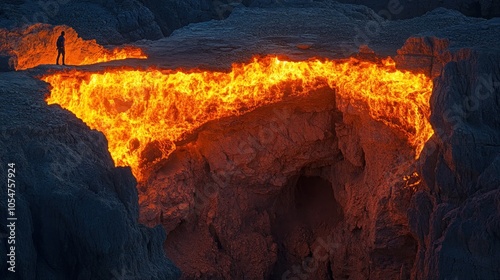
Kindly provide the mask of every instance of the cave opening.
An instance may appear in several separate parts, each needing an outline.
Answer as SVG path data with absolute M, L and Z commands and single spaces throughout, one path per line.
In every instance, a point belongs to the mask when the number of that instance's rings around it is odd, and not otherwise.
M 316 176 L 309 177 L 301 176 L 296 183 L 295 192 L 295 210 L 297 217 L 301 224 L 316 228 L 321 225 L 330 226 L 335 226 L 342 220 L 344 215 L 342 208 L 335 198 L 332 188 L 332 184 L 328 181 L 320 177 Z
M 274 209 L 275 213 L 272 225 L 273 235 L 278 246 L 278 258 L 273 271 L 271 279 L 280 279 L 285 273 L 290 272 L 294 266 L 302 266 L 305 260 L 315 261 L 315 269 L 309 273 L 320 279 L 331 279 L 331 263 L 327 260 L 316 260 L 313 252 L 317 245 L 319 239 L 326 239 L 330 238 L 335 229 L 344 219 L 344 210 L 335 197 L 332 182 L 318 176 L 308 176 L 302 175 L 279 195 Z

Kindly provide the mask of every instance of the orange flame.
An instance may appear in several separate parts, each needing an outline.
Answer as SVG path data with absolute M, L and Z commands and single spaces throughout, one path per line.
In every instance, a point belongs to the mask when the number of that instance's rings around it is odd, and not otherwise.
M 138 58 L 142 59 L 147 57 L 140 48 L 128 46 L 124 47 L 119 47 L 109 50 L 98 44 L 93 40 L 84 40 L 80 38 L 75 30 L 66 26 L 54 26 L 46 24 L 37 23 L 24 28 L 10 31 L 5 29 L 0 29 L 0 53 L 6 53 L 12 55 L 15 59 L 15 70 L 22 70 L 35 67 L 42 64 L 55 64 L 57 55 L 56 43 L 61 31 L 65 31 L 65 55 L 66 53 L 65 62 L 68 65 L 85 65 L 115 60 L 120 60 L 128 58 Z
M 98 73 L 89 73 L 76 70 L 48 75 L 41 78 L 52 85 L 51 93 L 47 100 L 48 104 L 57 103 L 74 113 L 92 128 L 102 131 L 108 139 L 110 152 L 117 166 L 130 166 L 138 180 L 142 179 L 141 169 L 149 162 L 165 158 L 176 148 L 174 143 L 205 123 L 222 117 L 242 114 L 260 106 L 281 100 L 288 95 L 306 95 L 312 90 L 327 86 L 336 89 L 339 100 L 349 101 L 351 106 L 362 106 L 362 110 L 368 110 L 370 116 L 404 133 L 418 158 L 425 142 L 434 134 L 428 120 L 430 114 L 429 101 L 432 90 L 432 81 L 424 75 L 396 70 L 394 62 L 390 59 L 377 63 L 356 60 L 352 58 L 344 61 L 316 60 L 296 62 L 284 61 L 274 57 L 256 58 L 248 64 L 234 64 L 229 73 L 194 70 L 187 72 L 155 69 L 137 70 L 112 69 Z

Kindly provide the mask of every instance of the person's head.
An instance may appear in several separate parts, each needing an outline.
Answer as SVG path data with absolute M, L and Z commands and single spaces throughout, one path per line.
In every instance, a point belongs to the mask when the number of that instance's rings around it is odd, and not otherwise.
M 61 33 L 61 36 L 64 36 L 65 34 L 65 32 L 63 30 Z

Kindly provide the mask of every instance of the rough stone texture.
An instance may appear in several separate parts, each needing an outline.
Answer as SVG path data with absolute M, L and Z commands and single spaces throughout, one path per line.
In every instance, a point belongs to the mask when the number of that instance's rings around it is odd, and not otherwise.
M 226 18 L 236 6 L 242 5 L 241 1 L 221 0 L 214 1 L 204 0 L 121 0 L 60 0 L 38 1 L 34 0 L 18 1 L 11 0 L 0 3 L 0 27 L 9 28 L 18 27 L 22 24 L 47 23 L 58 25 L 67 25 L 73 28 L 85 39 L 96 39 L 99 44 L 122 44 L 144 39 L 154 40 L 169 35 L 175 30 L 192 23 Z
M 106 148 L 108 142 L 100 132 L 92 131 L 73 115 L 57 106 L 47 106 L 43 99 L 48 90 L 47 85 L 26 74 L 14 73 L 5 73 L 0 76 L 0 96 L 2 107 L 0 111 L 0 155 L 2 162 L 0 169 L 3 178 L 7 178 L 7 163 L 15 162 L 16 186 L 16 257 L 17 279 L 175 279 L 180 273 L 170 262 L 161 248 L 166 236 L 162 227 L 148 228 L 138 223 L 138 199 L 135 187 L 136 182 L 128 168 L 115 168 Z M 3 183 L 1 189 L 0 202 L 1 214 L 0 279 L 12 279 L 13 274 L 7 274 L 7 238 L 6 226 L 7 216 L 7 184 Z
M 421 162 L 421 173 L 427 187 L 426 192 L 414 197 L 410 211 L 410 224 L 413 232 L 419 242 L 419 251 L 412 274 L 415 279 L 494 279 L 500 278 L 500 225 L 500 190 L 499 167 L 500 161 L 500 129 L 499 125 L 500 91 L 500 57 L 497 49 L 487 50 L 469 50 L 467 56 L 449 63 L 445 66 L 441 76 L 437 78 L 434 93 L 431 100 L 432 112 L 431 120 L 436 133 L 432 140 L 427 144 Z
M 291 8 L 278 7 L 270 9 L 237 7 L 227 19 L 193 24 L 177 30 L 171 36 L 156 41 L 136 42 L 148 53 L 150 60 L 144 62 L 165 68 L 188 67 L 227 68 L 234 62 L 242 62 L 250 60 L 252 56 L 270 54 L 283 55 L 293 59 L 307 59 L 313 57 L 342 58 L 358 52 L 361 46 L 366 45 L 378 55 L 387 56 L 397 56 L 397 49 L 402 47 L 410 36 L 449 38 L 451 50 L 458 50 L 476 45 L 486 47 L 500 44 L 500 37 L 492 35 L 500 31 L 500 26 L 497 19 L 488 20 L 465 17 L 457 12 L 443 9 L 437 10 L 427 14 L 423 17 L 407 20 L 386 22 L 372 11 L 363 6 L 345 5 L 332 2 L 314 2 L 315 6 L 308 8 L 295 7 Z M 311 47 L 305 49 L 296 48 L 301 44 L 306 44 Z M 374 30 L 369 32 L 365 31 L 370 27 Z
M 344 3 L 365 5 L 373 9 L 378 13 L 389 19 L 406 19 L 420 16 L 431 10 L 441 7 L 456 10 L 468 16 L 490 18 L 500 16 L 500 2 L 493 0 L 442 0 L 438 1 L 432 0 L 419 0 L 417 1 L 411 0 L 339 0 L 338 2 Z
M 408 39 L 402 48 L 397 51 L 397 55 L 394 58 L 399 68 L 422 73 L 435 78 L 441 75 L 443 68 L 448 62 L 462 60 L 470 58 L 472 49 L 481 50 L 481 49 L 488 50 L 494 49 L 496 43 L 492 42 L 491 32 L 500 32 L 500 20 L 497 18 L 485 21 L 472 22 L 449 28 L 445 28 L 437 31 L 425 31 L 421 33 L 422 37 L 415 36 Z M 438 10 L 433 13 L 441 14 L 445 17 L 453 15 L 450 11 L 442 10 Z M 412 22 L 416 20 L 408 20 Z
M 11 54 L 9 54 L 5 52 L 4 54 L 0 54 L 0 72 L 7 72 L 14 71 L 15 69 L 16 61 L 16 57 Z
M 449 39 L 441 39 L 434 37 L 413 37 L 408 39 L 404 46 L 396 52 L 399 54 L 394 58 L 400 69 L 406 69 L 415 72 L 420 72 L 434 78 L 440 75 L 444 65 L 452 60 L 452 55 L 449 49 Z
M 27 0 L 22 3 L 2 2 L 0 5 L 0 10 L 4 12 L 0 14 L 0 26 L 6 28 L 19 27 L 24 24 L 43 23 L 47 23 L 57 25 L 67 25 L 73 28 L 86 40 L 94 39 L 100 44 L 122 44 L 142 39 L 159 39 L 163 36 L 152 12 L 136 0 L 126 0 L 122 1 L 106 0 L 73 1 L 65 0 L 41 1 Z
M 178 143 L 178 148 L 166 161 L 156 166 L 148 181 L 140 185 L 141 221 L 147 224 L 161 223 L 170 232 L 165 247 L 169 256 L 181 269 L 186 279 L 238 279 L 244 276 L 250 279 L 278 279 L 306 274 L 313 279 L 345 278 L 354 279 L 399 278 L 402 270 L 408 272 L 402 279 L 407 279 L 415 258 L 416 242 L 410 234 L 407 224 L 406 212 L 413 190 L 406 187 L 403 176 L 412 173 L 410 149 L 394 131 L 371 119 L 358 109 L 348 105 L 348 100 L 339 100 L 333 91 L 324 89 L 304 98 L 298 98 L 259 108 L 245 115 L 208 123 L 184 143 Z M 316 251 L 323 257 L 312 258 Z M 294 271 L 294 266 L 302 267 L 300 272 Z M 310 256 L 314 266 L 306 263 Z
M 381 0 L 377 1 L 359 0 L 344 0 L 339 2 L 365 5 L 369 7 L 340 4 L 336 1 L 284 0 L 217 0 L 213 1 L 205 0 L 132 0 L 52 0 L 46 1 L 24 0 L 11 0 L 0 3 L 0 27 L 10 28 L 24 24 L 30 24 L 39 22 L 57 25 L 68 25 L 75 29 L 85 39 L 96 39 L 99 44 L 122 44 L 144 39 L 154 40 L 169 35 L 175 30 L 193 23 L 224 19 L 243 6 L 263 8 L 283 8 L 287 9 L 302 8 L 325 8 L 335 10 L 342 9 L 346 10 L 355 8 L 358 13 L 357 19 L 362 19 L 367 12 L 381 16 L 376 20 L 379 24 L 384 19 L 393 19 L 410 18 L 421 15 L 440 7 L 457 10 L 469 16 L 478 16 L 490 18 L 500 15 L 500 2 L 488 0 L 465 0 L 457 1 L 451 0 L 439 1 Z M 365 25 L 360 25 L 361 34 L 357 34 L 359 40 L 366 40 Z M 370 28 L 374 30 L 381 29 L 372 24 Z M 371 36 L 367 37 L 378 37 L 378 33 Z
M 225 1 L 192 0 L 188 1 L 184 0 L 171 0 L 167 1 L 157 0 L 141 0 L 142 3 L 153 12 L 156 21 L 161 28 L 163 35 L 166 36 L 170 35 L 174 30 L 192 23 L 207 21 L 213 19 L 222 19 L 228 16 L 232 9 L 232 6 L 224 7 L 223 5 Z

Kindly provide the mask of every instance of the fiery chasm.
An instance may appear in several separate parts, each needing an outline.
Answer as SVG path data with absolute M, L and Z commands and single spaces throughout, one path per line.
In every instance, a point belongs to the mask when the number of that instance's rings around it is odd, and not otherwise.
M 77 70 L 72 70 L 45 75 L 42 79 L 51 84 L 52 88 L 47 104 L 58 104 L 71 111 L 90 127 L 104 133 L 109 143 L 109 150 L 117 166 L 130 166 L 135 177 L 140 181 L 145 180 L 145 169 L 168 156 L 176 149 L 176 144 L 205 123 L 225 117 L 243 114 L 263 105 L 277 102 L 291 96 L 304 96 L 315 90 L 325 87 L 333 89 L 342 100 L 349 100 L 347 106 L 365 109 L 372 118 L 398 130 L 414 150 L 415 157 L 419 156 L 425 143 L 434 134 L 429 121 L 430 109 L 429 102 L 433 85 L 431 79 L 423 74 L 417 74 L 396 69 L 394 61 L 390 58 L 376 62 L 364 61 L 353 58 L 342 60 L 314 59 L 303 61 L 291 61 L 271 56 L 254 58 L 250 63 L 234 64 L 229 72 L 206 71 L 197 69 L 187 71 L 154 69 L 140 70 L 117 68 L 94 73 Z

